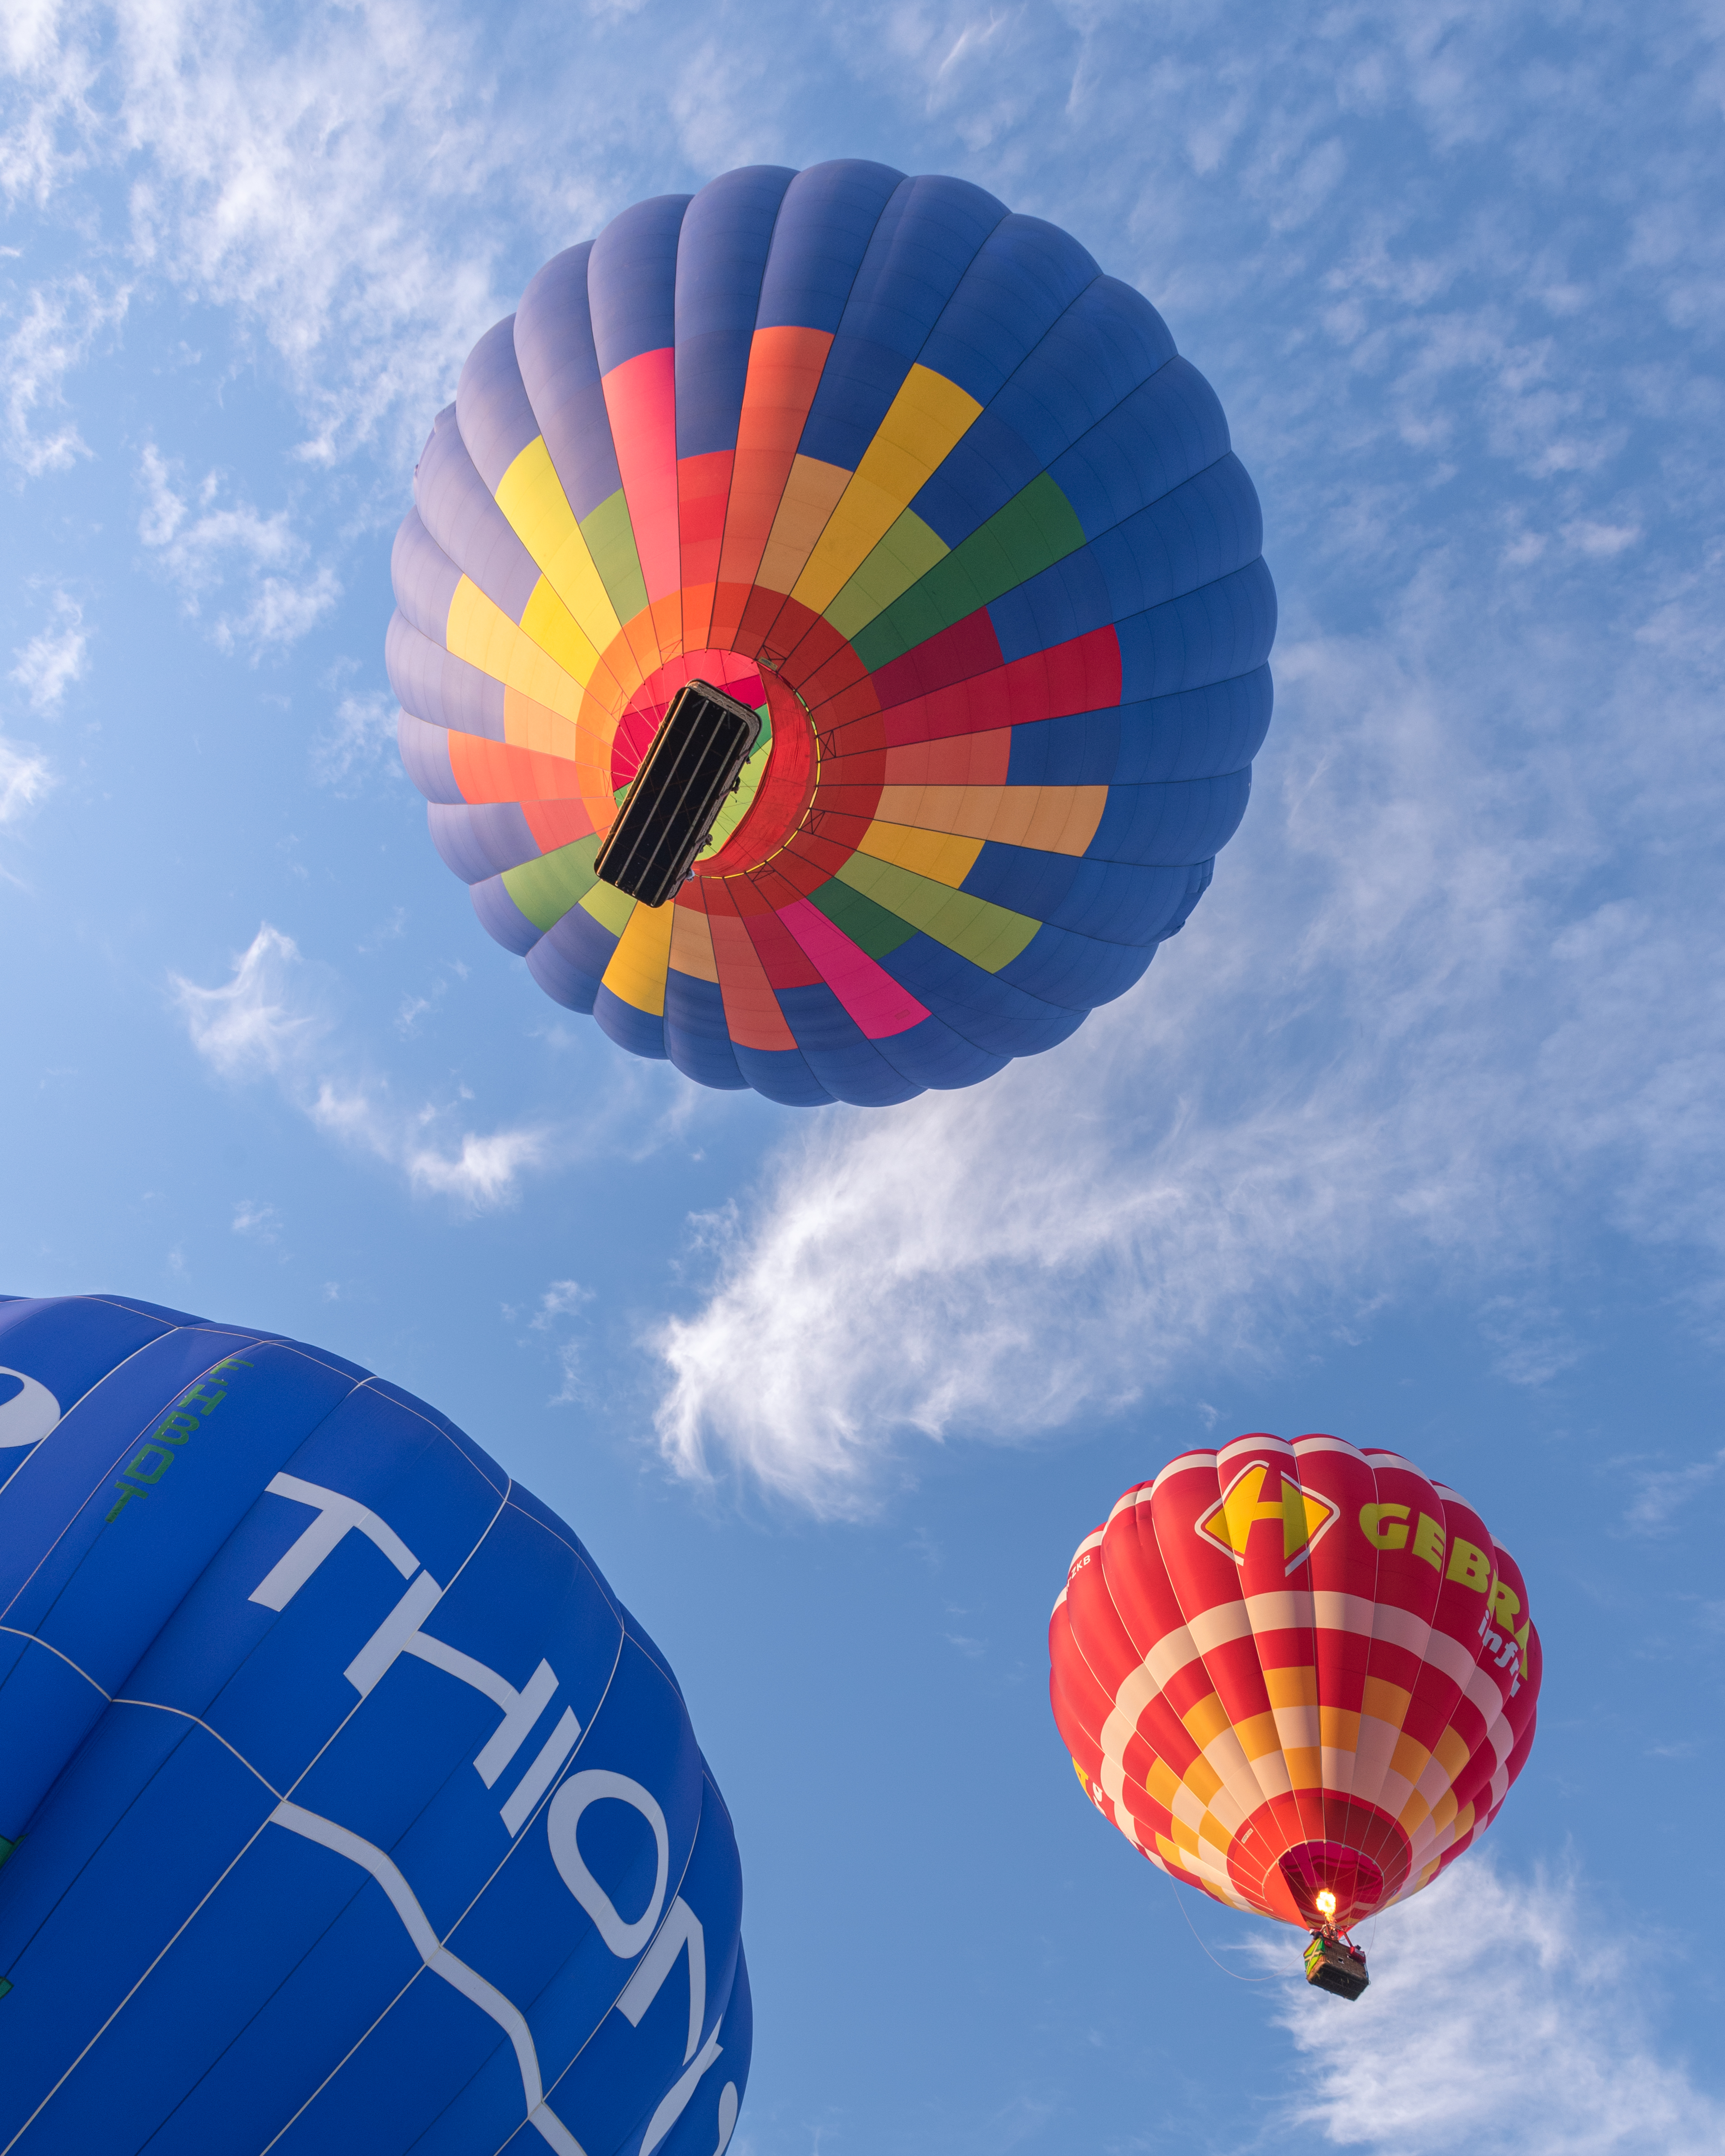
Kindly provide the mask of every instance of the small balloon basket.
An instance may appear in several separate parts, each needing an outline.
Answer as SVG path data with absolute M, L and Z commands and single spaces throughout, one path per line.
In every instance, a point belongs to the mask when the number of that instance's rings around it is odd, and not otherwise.
M 1364 1951 L 1331 1933 L 1314 1932 L 1304 1955 L 1307 1982 L 1349 2000 L 1358 1999 L 1369 1986 Z

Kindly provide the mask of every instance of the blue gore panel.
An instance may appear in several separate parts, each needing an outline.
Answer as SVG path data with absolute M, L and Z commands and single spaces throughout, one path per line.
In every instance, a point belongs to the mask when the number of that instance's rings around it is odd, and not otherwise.
M 1109 277 L 1097 277 L 1055 323 L 990 406 L 994 416 L 1028 445 L 1045 469 L 1176 355 L 1173 343 L 1154 307 L 1132 288 Z
M 1052 1002 L 1058 997 L 1073 998 L 1069 1009 L 1086 1010 L 1118 997 L 1140 978 L 1149 964 L 1155 947 L 1106 942 L 1082 936 L 1044 923 L 1025 949 L 1002 969 L 1002 978 Z
M 1060 906 L 1048 916 L 1050 924 L 1087 937 L 1142 945 L 1161 940 L 1189 910 L 1190 865 L 1144 865 L 1087 859 L 1078 861 L 1073 882 Z
M 405 770 L 428 803 L 452 805 L 464 799 L 454 779 L 450 760 L 448 730 L 442 726 L 427 723 L 415 716 L 404 706 L 398 716 L 397 743 Z
M 644 352 L 670 348 L 675 341 L 675 300 L 679 232 L 691 197 L 666 194 L 633 205 L 611 221 L 593 242 L 587 278 L 594 341 L 601 376 Z
M 1212 860 L 1197 865 L 1190 870 L 1185 897 L 1177 915 L 1163 932 L 1163 939 L 1178 933 L 1213 879 L 1215 861 Z
M 834 1098 L 859 1105 L 889 1105 L 911 1098 L 919 1088 L 907 1082 L 862 1032 L 829 986 L 819 983 L 777 989 L 775 993 L 809 1067 Z
M 1078 856 L 986 840 L 960 886 L 964 891 L 1039 921 L 1054 917 L 1070 890 L 1079 865 Z
M 1246 675 L 1174 696 L 1019 726 L 1013 732 L 1008 783 L 1015 785 L 1043 784 L 1142 783 L 1216 775 L 1247 768 L 1264 740 L 1271 713 L 1272 693 L 1269 669 L 1264 665 Z
M 571 907 L 527 953 L 527 968 L 545 992 L 566 1007 L 590 1014 L 604 972 L 616 948 L 618 939 L 579 904 Z
M 722 993 L 718 985 L 671 968 L 667 973 L 665 1023 L 666 1052 L 676 1067 L 697 1082 L 730 1091 L 747 1085 L 737 1065 L 724 1014 Z
M 757 316 L 756 327 L 800 326 L 836 332 L 876 224 L 904 176 L 892 168 L 861 160 L 840 160 L 814 166 L 797 174 L 785 193 L 775 226 Z
M 1262 545 L 1261 518 L 1255 490 L 1232 453 L 1090 544 L 1089 551 L 1101 572 L 1116 619 L 1147 609 L 1211 583 L 1257 557 Z
M 100 1717 L 108 1702 L 104 1693 L 64 1659 L 33 1640 L 9 1637 L 4 1642 L 3 1675 L 0 1675 L 0 1730 L 28 1732 L 28 1739 L 0 1760 L 0 1834 L 13 1841 L 22 1835 L 47 1789 Z
M 1027 656 L 1107 625 L 1116 619 L 1106 576 L 1094 548 L 1087 546 L 1067 556 L 989 604 L 986 608 L 1007 662 Z
M 1248 769 L 1214 778 L 1137 787 L 1117 785 L 1111 789 L 1101 822 L 1087 852 L 1090 858 L 1124 862 L 1191 865 L 1214 856 L 1238 829 L 1250 796 L 1251 772 Z
M 620 998 L 601 983 L 595 998 L 593 1014 L 600 1028 L 619 1045 L 637 1055 L 663 1060 L 667 1055 L 663 1015 L 645 1012 Z
M 475 911 L 484 928 L 496 942 L 518 956 L 526 956 L 539 941 L 543 932 L 516 906 L 500 875 L 472 885 L 470 892 Z
M 802 454 L 854 470 L 950 296 L 987 237 L 1006 214 L 1004 204 L 968 182 L 939 177 L 908 179 L 896 191 L 875 228 L 830 351 L 799 447 Z
M 1131 288 L 1099 276 L 1088 284 L 1051 325 L 914 499 L 912 508 L 953 547 L 1109 416 L 1174 358 L 1173 344 L 1154 310 Z
M 493 326 L 476 344 L 463 367 L 454 402 L 457 421 L 468 452 L 488 490 L 494 491 L 517 456 L 541 432 L 521 377 L 514 343 L 515 316 L 510 316 Z
M 454 803 L 427 801 L 427 820 L 433 841 L 447 867 L 470 886 L 542 856 L 538 842 L 528 826 L 521 804 L 512 802 L 472 804 L 459 800 Z
M 1267 567 L 1260 559 L 1193 593 L 1116 623 L 1122 662 L 1122 703 L 1171 695 L 1245 674 L 1264 665 L 1273 641 L 1276 620 L 1276 595 Z
M 911 508 L 950 547 L 955 547 L 1040 475 L 1045 466 L 1034 452 L 991 408 L 978 416 L 915 497 Z
M 0 1435 L 24 1455 L 0 1490 L 0 1789 L 39 1785 L 23 1837 L 0 1872 L 1 2137 L 33 2155 L 193 2156 L 264 2146 L 329 2156 L 504 2146 L 537 2113 L 547 2138 L 609 2151 L 658 2117 L 665 2148 L 711 2150 L 736 2123 L 751 2041 L 736 1840 L 667 1663 L 616 1601 L 574 1533 L 438 1410 L 385 1380 L 303 1344 L 96 1298 L 0 1300 L 0 1342 L 19 1388 L 0 1399 Z M 106 1512 L 114 1472 L 145 1474 L 147 1493 Z M 635 1974 L 641 2013 L 615 2010 Z M 692 2017 L 702 2065 L 685 2071 Z
M 584 518 L 622 487 L 603 390 L 588 295 L 588 264 L 595 242 L 585 242 L 552 259 L 529 283 L 516 316 L 515 343 L 521 377 L 551 458 L 577 520 Z
M 442 644 L 418 630 L 398 611 L 393 615 L 386 637 L 385 660 L 390 685 L 403 709 L 426 723 L 501 742 L 505 739 L 505 685 L 447 651 Z
M 734 1050 L 738 1067 L 751 1087 L 783 1105 L 800 1106 L 830 1104 L 834 1096 L 816 1079 L 809 1064 L 797 1050 L 760 1050 L 735 1043 Z
M 25 2147 L 61 2152 L 139 2148 L 213 2056 L 224 2032 L 218 2022 L 179 2020 L 160 1980 L 171 1959 L 175 1933 L 260 1828 L 275 1803 L 275 1794 L 205 1732 L 167 1715 L 143 1716 L 117 1709 L 116 1717 L 154 1725 L 129 1739 L 132 1756 L 120 1768 L 130 1799 L 105 1831 L 90 1819 L 85 1860 L 48 1917 L 11 1962 L 6 2043 L 7 2073 L 0 2078 L 0 2124 L 10 2137 L 46 2098 Z M 79 1808 L 84 1777 L 76 1776 L 67 1802 Z M 143 1771 L 139 1749 L 151 1750 L 152 1771 Z M 103 1758 L 119 1766 L 116 1752 L 101 1744 Z
M 1057 1006 L 1015 985 L 999 973 L 989 973 L 921 932 L 886 955 L 879 963 L 923 1004 L 940 1009 L 952 1029 L 987 1053 L 1008 1057 L 1039 1052 L 1067 1037 L 1082 1020 L 1083 1013 Z
M 624 2147 L 645 2127 L 649 2113 L 642 2111 L 639 2090 L 620 2069 L 623 2061 L 646 2048 L 658 2062 L 658 2074 L 675 2081 L 691 2041 L 697 2053 L 720 2023 L 735 1983 L 737 1949 L 733 1946 L 721 1961 L 708 1961 L 704 1943 L 707 1932 L 726 1940 L 740 1938 L 741 1910 L 732 1902 L 741 1881 L 731 1821 L 709 1783 L 696 1842 L 680 1884 L 679 1898 L 701 1930 L 704 1983 L 699 2016 L 691 2020 L 691 1986 L 685 1962 L 675 1966 L 641 2016 L 638 2029 L 616 2009 L 603 2018 L 593 2041 L 574 2058 L 557 2098 L 586 2123 L 585 2148 L 610 2150 Z
M 1092 539 L 1230 454 L 1229 434 L 1222 408 L 1210 385 L 1190 362 L 1177 357 L 1144 382 L 1052 464 L 1050 471 Z
M 874 1044 L 880 1055 L 916 1087 L 939 1090 L 957 1089 L 973 1084 L 1004 1069 L 1008 1057 L 987 1052 L 931 1014 L 907 1029 Z
M 679 458 L 734 449 L 764 271 L 779 208 L 794 174 L 788 167 L 756 167 L 726 173 L 694 196 L 683 220 L 677 251 L 675 294 L 677 452 Z
M 1093 259 L 1072 237 L 1038 218 L 1008 214 L 990 232 L 917 356 L 922 364 L 957 382 L 986 406 L 1055 321 L 1101 272 Z
M 518 623 L 541 578 L 540 569 L 503 515 L 468 453 L 451 407 L 440 415 L 415 472 L 414 497 L 423 525 L 445 555 L 510 618 Z
M 413 627 L 435 643 L 443 643 L 450 605 L 462 573 L 430 536 L 415 510 L 410 510 L 398 529 L 392 550 L 392 579 L 398 607 Z

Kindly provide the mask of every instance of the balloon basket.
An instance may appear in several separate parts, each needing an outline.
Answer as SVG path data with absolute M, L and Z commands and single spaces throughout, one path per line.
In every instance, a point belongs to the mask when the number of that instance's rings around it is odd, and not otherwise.
M 593 864 L 596 876 L 650 908 L 667 903 L 687 878 L 726 799 L 738 787 L 741 773 L 761 733 L 760 714 L 704 681 L 692 681 L 678 690 Z
M 1358 1999 L 1369 1986 L 1364 1952 L 1332 1935 L 1314 1933 L 1304 1954 L 1307 1982 L 1334 1994 L 1352 2000 Z

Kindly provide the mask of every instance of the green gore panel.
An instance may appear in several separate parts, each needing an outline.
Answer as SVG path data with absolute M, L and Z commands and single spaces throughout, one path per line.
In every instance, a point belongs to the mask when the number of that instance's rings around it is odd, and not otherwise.
M 910 509 L 903 511 L 845 585 L 826 610 L 824 618 L 844 635 L 851 639 L 950 552 L 937 533 Z
M 549 929 L 595 885 L 593 862 L 599 842 L 598 834 L 592 834 L 502 873 L 506 889 L 521 911 L 542 931 Z
M 624 494 L 620 489 L 580 521 L 580 528 L 620 622 L 626 624 L 647 607 L 648 598 Z
M 637 903 L 636 899 L 609 885 L 594 878 L 589 889 L 578 902 L 614 936 L 620 937 Z
M 1041 923 L 898 865 L 858 853 L 838 870 L 838 880 L 987 971 L 996 972 L 1025 949 Z
M 916 926 L 889 911 L 863 892 L 835 878 L 811 894 L 809 901 L 872 958 L 877 961 L 917 933 Z
M 18 1845 L 16 1840 L 10 1840 L 0 1835 L 0 1865 L 3 1865 Z
M 864 666 L 874 670 L 999 598 L 1085 545 L 1085 535 L 1077 516 L 1054 479 L 1044 472 L 929 571 L 851 640 Z

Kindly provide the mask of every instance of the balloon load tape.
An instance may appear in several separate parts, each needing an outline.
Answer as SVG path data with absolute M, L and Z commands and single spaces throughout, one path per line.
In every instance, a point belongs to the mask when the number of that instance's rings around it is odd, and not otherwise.
M 1364 1952 L 1332 1934 L 1314 1933 L 1306 1950 L 1304 1958 L 1307 1983 L 1349 2000 L 1358 1999 L 1369 1986 Z
M 696 680 L 676 692 L 593 865 L 599 879 L 651 908 L 665 904 L 688 878 L 726 797 L 738 789 L 742 769 L 761 733 L 761 715 L 712 685 Z

